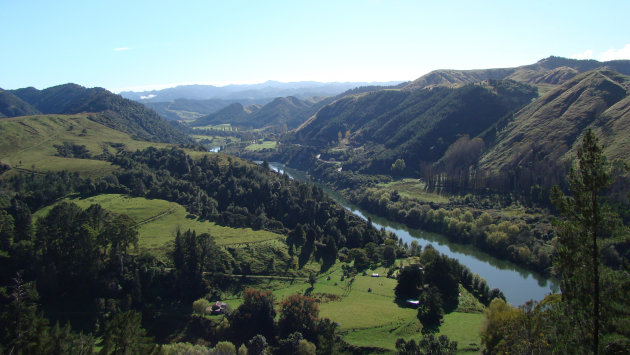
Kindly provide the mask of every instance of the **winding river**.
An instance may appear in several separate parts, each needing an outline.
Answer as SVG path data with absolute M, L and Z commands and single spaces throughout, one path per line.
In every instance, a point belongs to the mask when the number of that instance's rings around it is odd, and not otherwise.
M 461 264 L 465 265 L 474 273 L 478 274 L 486 280 L 490 288 L 498 288 L 505 294 L 507 301 L 514 305 L 520 305 L 531 299 L 539 301 L 546 295 L 557 289 L 557 285 L 552 280 L 507 261 L 496 258 L 469 245 L 464 245 L 450 242 L 443 235 L 410 228 L 403 224 L 390 221 L 381 217 L 371 214 L 351 204 L 338 194 L 331 190 L 321 186 L 334 200 L 356 215 L 364 219 L 370 218 L 374 227 L 387 230 L 394 233 L 405 242 L 410 243 L 415 240 L 422 246 L 430 244 L 440 252 L 458 260 Z M 269 164 L 272 170 L 282 173 L 286 173 L 292 178 L 302 181 L 309 180 L 304 172 L 287 167 L 283 164 L 274 162 Z

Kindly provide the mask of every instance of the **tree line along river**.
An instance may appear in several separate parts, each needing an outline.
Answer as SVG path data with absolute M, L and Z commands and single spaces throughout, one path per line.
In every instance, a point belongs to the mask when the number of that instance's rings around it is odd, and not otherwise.
M 373 226 L 379 229 L 383 228 L 387 231 L 392 232 L 405 242 L 410 244 L 414 239 L 421 247 L 430 244 L 441 253 L 458 260 L 462 265 L 466 265 L 472 272 L 478 274 L 486 280 L 490 288 L 499 288 L 504 294 L 508 302 L 516 306 L 520 305 L 531 299 L 539 301 L 547 295 L 557 289 L 557 284 L 553 280 L 504 260 L 496 258 L 469 245 L 465 245 L 449 242 L 445 236 L 438 234 L 410 228 L 400 223 L 393 222 L 378 216 L 369 213 L 351 204 L 337 193 L 320 185 L 334 200 L 356 215 L 364 219 L 370 219 Z M 291 178 L 301 181 L 310 181 L 304 172 L 287 167 L 280 163 L 273 162 L 268 164 L 272 170 L 282 173 L 286 172 Z

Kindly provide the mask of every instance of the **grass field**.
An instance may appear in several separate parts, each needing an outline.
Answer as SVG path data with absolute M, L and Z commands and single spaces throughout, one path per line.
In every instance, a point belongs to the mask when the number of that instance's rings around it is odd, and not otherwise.
M 177 229 L 184 231 L 189 229 L 197 232 L 197 234 L 208 233 L 214 237 L 218 245 L 228 246 L 277 240 L 283 236 L 274 233 L 262 230 L 255 231 L 249 228 L 232 228 L 217 225 L 213 222 L 203 221 L 189 215 L 181 205 L 163 200 L 157 199 L 149 199 L 116 194 L 105 194 L 86 198 L 70 198 L 63 200 L 72 202 L 85 209 L 93 204 L 99 204 L 104 208 L 113 212 L 128 215 L 139 224 L 139 248 L 158 251 L 165 249 L 174 238 Z M 54 206 L 46 206 L 35 213 L 35 218 L 43 216 Z
M 266 140 L 261 143 L 257 143 L 251 144 L 246 147 L 246 150 L 254 151 L 258 151 L 264 149 L 271 149 L 276 148 L 278 142 L 274 141 L 268 141 Z
M 105 149 L 115 154 L 116 150 L 108 143 L 122 143 L 127 150 L 143 149 L 150 146 L 161 147 L 168 146 L 165 144 L 134 140 L 128 134 L 111 129 L 88 119 L 86 113 L 76 115 L 48 115 L 7 118 L 0 120 L 0 160 L 15 167 L 38 171 L 53 171 L 66 170 L 80 173 L 85 176 L 100 176 L 116 169 L 109 162 L 93 159 L 76 159 L 57 156 L 57 150 L 53 145 L 60 145 L 64 142 L 86 146 L 92 156 L 101 155 Z
M 449 201 L 448 197 L 434 193 L 425 190 L 425 184 L 417 179 L 402 179 L 387 183 L 378 184 L 378 187 L 390 191 L 397 190 L 400 195 L 403 196 L 425 202 L 448 203 Z
M 342 271 L 339 262 L 327 272 L 319 277 L 314 287 L 310 292 L 310 296 L 324 301 L 319 303 L 320 316 L 329 318 L 339 324 L 338 331 L 347 343 L 359 346 L 378 347 L 394 352 L 397 338 L 417 340 L 422 337 L 421 331 L 422 327 L 416 317 L 417 309 L 399 307 L 394 301 L 394 288 L 397 280 L 381 277 L 370 277 L 372 271 L 384 275 L 387 269 L 381 268 L 367 272 L 368 276 L 356 276 L 354 282 L 350 283 L 348 279 L 341 281 Z M 477 354 L 480 342 L 479 331 L 482 325 L 484 317 L 480 311 L 484 308 L 465 291 L 459 299 L 472 313 L 456 311 L 446 315 L 439 332 L 458 342 L 459 354 Z M 307 292 L 311 285 L 304 283 L 299 283 L 274 290 L 274 295 L 278 302 L 291 294 Z M 338 300 L 326 301 L 332 297 L 322 295 L 336 295 Z

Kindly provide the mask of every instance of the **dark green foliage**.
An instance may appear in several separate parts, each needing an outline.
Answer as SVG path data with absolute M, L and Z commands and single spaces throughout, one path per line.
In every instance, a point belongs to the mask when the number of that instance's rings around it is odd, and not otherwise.
M 229 316 L 230 326 L 232 330 L 232 336 L 234 344 L 242 343 L 250 339 L 260 333 L 265 338 L 272 339 L 275 334 L 275 320 L 276 312 L 274 306 L 274 299 L 272 293 L 253 289 L 247 289 L 243 295 L 243 303 L 233 312 Z
M 320 188 L 291 180 L 285 175 L 276 174 L 260 166 L 256 166 L 237 159 L 228 158 L 227 163 L 219 156 L 205 156 L 199 160 L 193 160 L 181 150 L 149 148 L 143 151 L 120 154 L 114 158 L 114 163 L 129 170 L 118 174 L 115 180 L 118 184 L 114 186 L 101 180 L 82 187 L 88 193 L 117 190 L 140 196 L 165 199 L 185 205 L 190 213 L 230 226 L 261 228 L 281 233 L 289 233 L 288 244 L 300 249 L 300 265 L 306 263 L 314 251 L 327 264 L 333 264 L 338 250 L 348 242 L 345 237 L 353 227 L 361 236 L 357 246 L 382 240 L 383 234 L 375 230 L 326 196 Z
M 98 205 L 93 205 L 84 211 L 74 204 L 65 202 L 57 205 L 43 218 L 38 221 L 34 246 L 37 257 L 33 267 L 42 278 L 40 284 L 49 294 L 59 296 L 63 295 L 71 298 L 84 297 L 94 290 L 91 286 L 97 279 L 97 275 L 109 266 L 123 269 L 123 259 L 129 247 L 137 244 L 138 237 L 135 222 L 125 215 L 113 215 L 104 210 Z
M 158 348 L 151 338 L 146 337 L 146 332 L 142 327 L 141 323 L 142 317 L 140 313 L 133 311 L 129 311 L 115 315 L 113 319 L 106 324 L 105 331 L 103 338 L 103 347 L 99 354 L 150 354 L 157 353 Z
M 72 332 L 69 323 L 62 327 L 57 323 L 51 328 L 46 320 L 39 311 L 36 303 L 38 295 L 33 283 L 25 283 L 22 279 L 21 273 L 16 275 L 9 288 L 8 303 L 2 302 L 3 306 L 0 313 L 0 349 L 9 354 L 83 354 L 87 352 L 91 352 L 94 346 L 94 338 L 90 335 L 77 334 Z
M 278 323 L 279 333 L 281 337 L 285 337 L 294 332 L 299 332 L 307 339 L 311 341 L 316 341 L 317 333 L 317 327 L 319 311 L 316 301 L 312 298 L 298 294 L 289 296 L 282 301 L 280 305 L 280 312 Z
M 574 331 L 575 342 L 597 354 L 600 349 L 600 339 L 605 328 L 605 317 L 614 314 L 610 309 L 615 298 L 602 299 L 603 280 L 611 281 L 610 277 L 615 274 L 603 273 L 600 257 L 602 239 L 610 237 L 619 223 L 606 206 L 601 203 L 600 196 L 611 182 L 606 159 L 592 131 L 588 130 L 584 136 L 582 145 L 577 153 L 578 165 L 573 167 L 568 175 L 572 196 L 567 197 L 556 186 L 552 192 L 552 198 L 558 209 L 566 219 L 555 221 L 558 229 L 557 246 L 557 253 L 554 260 L 554 266 L 561 275 L 561 286 L 564 303 L 576 323 Z
M 444 255 L 440 255 L 432 261 L 426 264 L 425 271 L 425 282 L 436 287 L 440 294 L 443 302 L 443 307 L 446 312 L 450 312 L 456 309 L 458 305 L 459 285 L 459 281 L 461 273 L 460 268 L 461 267 L 457 261 Z
M 397 354 L 402 355 L 455 355 L 457 352 L 457 342 L 449 340 L 448 336 L 443 335 L 436 337 L 432 334 L 426 334 L 416 343 L 413 339 L 408 342 L 406 342 L 401 338 L 396 341 L 396 346 Z
M 89 151 L 85 145 L 81 145 L 73 144 L 68 142 L 64 142 L 63 145 L 54 145 L 58 152 L 57 155 L 62 157 L 82 159 L 90 159 L 91 155 Z
M 19 116 L 36 115 L 41 113 L 32 106 L 18 97 L 13 94 L 9 91 L 4 90 L 0 89 L 0 118 L 5 117 L 14 117 Z
M 247 346 L 248 354 L 257 355 L 262 355 L 266 354 L 266 350 L 268 346 L 266 339 L 263 335 L 259 334 L 258 334 L 252 338 L 247 342 Z
M 443 321 L 443 314 L 444 314 L 441 294 L 436 287 L 433 286 L 428 289 L 423 291 L 420 295 L 419 302 L 417 317 L 423 325 L 422 333 L 436 333 L 439 331 L 439 327 Z
M 422 268 L 418 265 L 411 265 L 401 269 L 398 275 L 398 281 L 394 291 L 397 302 L 402 303 L 406 302 L 409 299 L 417 300 L 422 290 L 423 284 L 423 273 Z
M 303 335 L 299 332 L 295 332 L 290 334 L 285 338 L 279 341 L 279 346 L 278 350 L 280 354 L 295 354 L 298 352 L 299 342 L 304 339 Z
M 195 299 L 206 293 L 208 285 L 207 286 L 203 276 L 204 272 L 212 272 L 217 270 L 221 265 L 223 255 L 214 241 L 213 237 L 206 233 L 196 235 L 196 232 L 189 230 L 185 232 L 177 231 L 173 253 L 173 259 L 174 265 L 178 273 L 179 284 L 178 289 L 187 291 L 183 294 L 191 299 Z

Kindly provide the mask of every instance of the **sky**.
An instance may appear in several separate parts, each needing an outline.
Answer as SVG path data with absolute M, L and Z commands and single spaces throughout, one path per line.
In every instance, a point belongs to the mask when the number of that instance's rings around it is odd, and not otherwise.
M 630 0 L 548 1 L 351 0 L 250 0 L 195 1 L 93 0 L 0 0 L 0 88 L 11 89 L 32 86 L 40 89 L 71 82 L 88 87 L 103 87 L 112 91 L 157 89 L 184 84 L 202 84 L 223 85 L 277 81 L 364 82 L 413 80 L 435 69 L 478 69 L 527 65 L 552 55 L 572 58 L 597 60 L 630 59 Z

